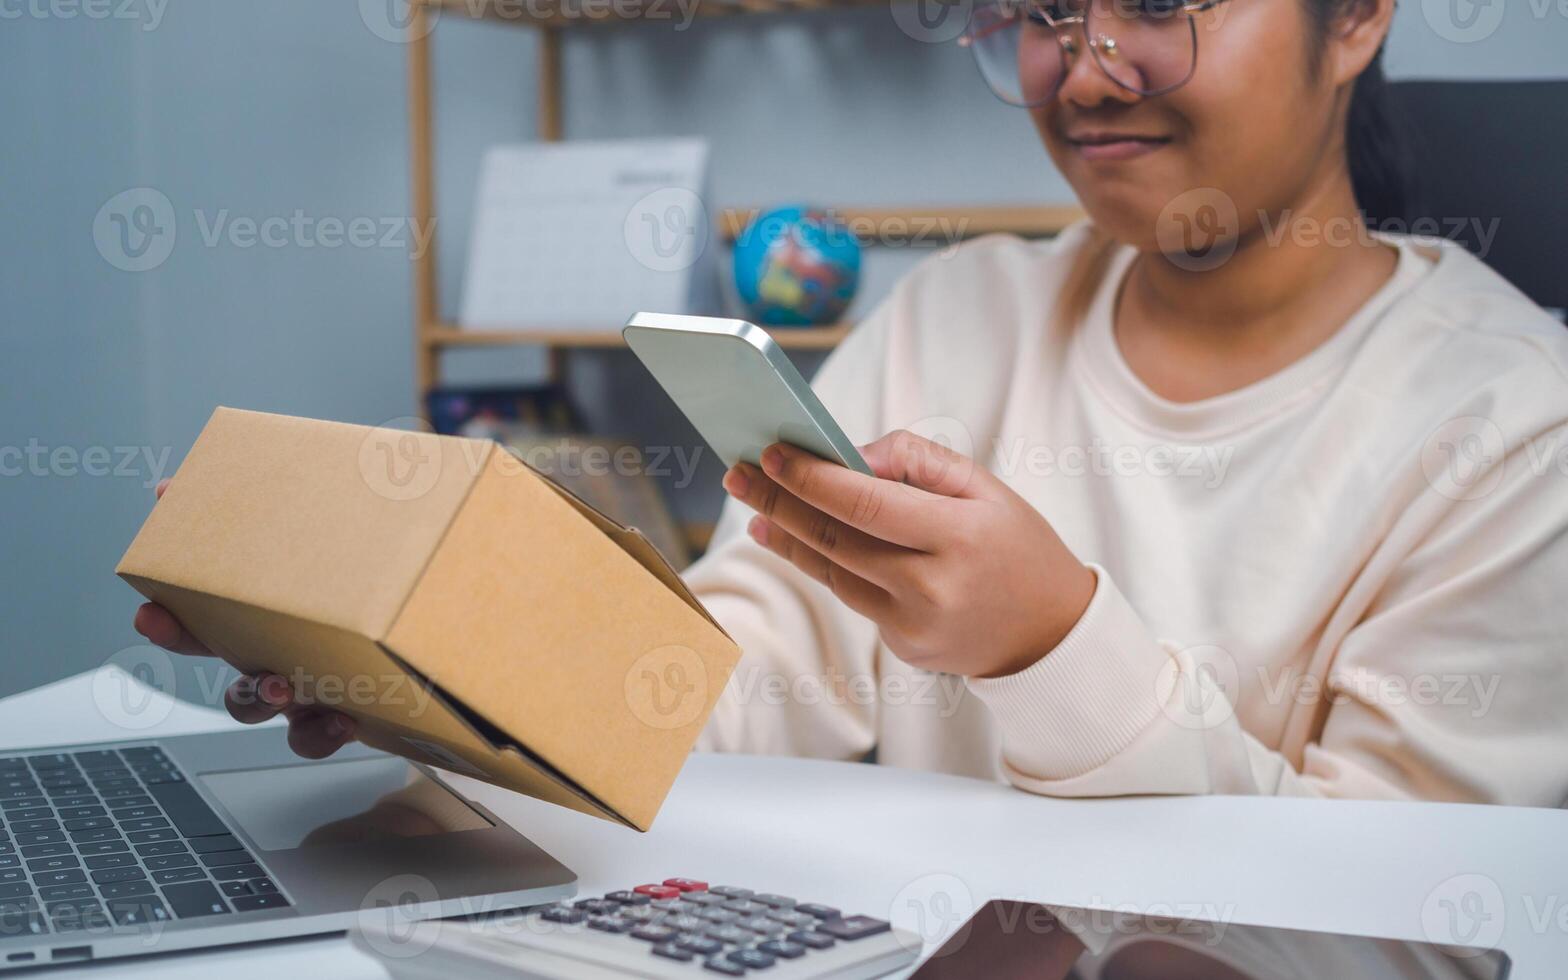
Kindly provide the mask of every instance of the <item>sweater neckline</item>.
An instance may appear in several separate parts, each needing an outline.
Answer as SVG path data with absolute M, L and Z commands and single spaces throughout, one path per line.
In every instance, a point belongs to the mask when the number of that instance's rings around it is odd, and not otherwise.
M 1100 395 L 1124 416 L 1144 429 L 1192 438 L 1213 437 L 1254 425 L 1317 392 L 1342 370 L 1371 329 L 1408 290 L 1423 277 L 1433 264 L 1401 237 L 1381 234 L 1378 238 L 1397 250 L 1396 267 L 1392 275 L 1340 328 L 1310 352 L 1271 375 L 1233 391 L 1191 402 L 1176 402 L 1159 395 L 1138 378 L 1124 358 L 1113 333 L 1116 301 L 1138 250 L 1119 245 L 1090 304 L 1076 339 L 1087 376 Z

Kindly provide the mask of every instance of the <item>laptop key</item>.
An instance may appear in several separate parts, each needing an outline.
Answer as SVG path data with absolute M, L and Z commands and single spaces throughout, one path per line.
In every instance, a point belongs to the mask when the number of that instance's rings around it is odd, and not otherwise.
M 56 808 L 60 818 L 68 821 L 106 816 L 106 812 L 102 806 L 92 805 L 61 805 Z M 81 828 L 68 828 L 72 829 L 83 829 Z
M 137 853 L 146 856 L 181 854 L 187 852 L 185 845 L 177 840 L 163 840 L 150 843 L 137 844 L 135 848 Z
M 208 881 L 199 881 L 190 883 L 169 885 L 163 888 L 163 894 L 171 909 L 178 918 L 190 918 L 230 913 L 230 909 L 215 887 Z
M 119 820 L 121 828 L 127 832 L 145 831 L 160 828 L 166 828 L 170 826 L 168 821 L 161 816 L 136 819 Z
M 85 866 L 92 870 L 136 866 L 137 857 L 128 852 L 92 856 L 85 858 Z
M 160 816 L 161 812 L 156 806 L 148 805 L 140 805 L 114 809 L 114 818 L 118 820 L 137 819 Z
M 235 911 L 239 912 L 290 907 L 290 902 L 283 895 L 275 893 L 266 894 L 239 896 L 233 898 L 232 903 Z
M 155 889 L 153 883 L 145 879 L 122 881 L 99 886 L 99 892 L 105 900 L 121 899 L 155 894 Z
M 35 858 L 27 862 L 28 870 L 35 872 L 60 870 L 81 867 L 80 859 L 74 855 L 60 855 L 51 857 Z M 5 872 L 0 872 L 0 881 L 4 881 Z
M 197 866 L 197 861 L 195 856 L 187 853 L 178 853 L 145 858 L 143 863 L 149 870 L 154 871 Z
M 20 834 L 42 831 L 57 831 L 62 829 L 61 824 L 51 817 L 39 819 L 13 819 L 10 823 L 10 828 L 13 833 Z
M 75 764 L 69 755 L 61 753 L 45 754 L 26 757 L 28 764 L 35 770 L 75 769 Z
M 10 868 L 19 866 L 21 861 L 20 856 L 13 854 L 0 856 L 0 869 Z
M 85 750 L 72 753 L 73 758 L 77 764 L 85 768 L 98 764 L 113 765 L 121 765 L 119 754 L 113 750 Z
M 161 899 L 154 897 L 142 896 L 134 898 L 115 899 L 107 903 L 108 914 L 118 926 L 136 926 L 171 920 L 171 914 Z
M 203 854 L 200 859 L 202 864 L 210 868 L 214 868 L 241 864 L 254 863 L 254 858 L 249 852 L 242 850 Z
M 64 824 L 64 829 L 75 832 L 99 830 L 114 827 L 114 821 L 106 815 L 71 819 L 67 819 Z
M 249 882 L 242 880 L 235 881 L 226 881 L 218 882 L 224 894 L 231 897 L 242 896 L 252 894 Z
M 184 782 L 149 785 L 148 791 L 162 808 L 174 825 L 184 837 L 202 837 L 228 833 L 229 829 L 190 785 Z
M 29 935 L 45 935 L 50 931 L 44 916 L 40 911 L 27 911 L 25 912 L 0 912 L 0 938 L 5 938 Z
M 201 867 L 183 867 L 151 871 L 151 877 L 154 882 L 161 885 L 192 881 L 206 881 L 206 873 Z M 177 906 L 175 910 L 179 915 Z
M 45 902 L 91 898 L 96 897 L 92 886 L 84 882 L 75 884 L 47 886 L 39 887 L 39 895 Z
M 255 864 L 243 864 L 212 869 L 211 873 L 214 878 L 221 881 L 247 879 L 265 876 L 263 870 Z
M 67 838 L 63 831 L 52 830 L 39 832 L 19 833 L 14 836 L 15 844 L 22 846 L 64 842 Z
M 89 794 L 82 794 L 78 795 L 55 797 L 52 802 L 57 809 L 63 807 L 99 807 L 102 801 L 95 795 Z
M 0 901 L 22 898 L 28 898 L 32 896 L 32 885 L 25 881 L 0 884 Z
M 138 879 L 143 879 L 147 877 L 140 867 L 131 866 L 131 867 L 116 868 L 95 870 L 91 872 L 91 878 L 95 884 L 103 884 Z
M 129 847 L 124 840 L 110 840 L 99 842 L 77 844 L 77 852 L 84 856 L 93 856 L 128 851 Z
M 72 841 L 79 844 L 97 843 L 107 841 L 114 841 L 122 839 L 119 831 L 112 826 L 108 828 L 73 831 L 70 835 Z
M 0 884 L 13 884 L 19 882 L 27 882 L 29 879 L 27 872 L 20 868 L 7 868 L 0 871 Z M 61 860 L 58 858 L 38 859 L 44 861 Z
M 178 841 L 179 833 L 173 828 L 163 828 L 126 833 L 127 839 L 134 843 L 153 843 L 171 841 Z
M 199 854 L 242 849 L 242 845 L 232 834 L 220 834 L 212 836 L 190 838 L 187 842 L 191 849 Z

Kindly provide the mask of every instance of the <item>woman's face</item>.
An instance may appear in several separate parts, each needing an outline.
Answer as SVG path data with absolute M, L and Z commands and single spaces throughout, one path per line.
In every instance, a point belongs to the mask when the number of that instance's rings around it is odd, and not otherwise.
M 1197 64 L 1187 83 L 1167 94 L 1142 97 L 1110 80 L 1083 45 L 1082 28 L 1073 28 L 1077 49 L 1055 99 L 1031 111 L 1051 156 L 1095 222 L 1115 239 L 1146 251 L 1157 248 L 1160 218 L 1223 194 L 1234 207 L 1241 235 L 1260 225 L 1260 212 L 1272 216 L 1301 202 L 1323 175 L 1344 167 L 1341 120 L 1332 73 L 1313 71 L 1307 14 L 1296 0 L 1231 0 L 1196 15 Z M 1058 43 L 1046 30 L 1024 38 L 1019 63 L 1056 54 L 1043 46 Z

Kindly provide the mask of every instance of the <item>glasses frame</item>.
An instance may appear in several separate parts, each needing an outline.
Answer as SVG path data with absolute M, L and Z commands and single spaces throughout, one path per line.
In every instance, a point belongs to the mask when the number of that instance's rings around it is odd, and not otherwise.
M 986 76 L 974 43 L 996 31 L 1011 26 L 1011 22 L 989 28 L 984 34 L 975 35 L 972 18 L 965 32 L 956 40 L 959 46 L 971 49 L 983 79 L 995 97 L 1006 104 L 1022 108 L 1037 108 L 1054 101 L 1072 68 L 1069 58 L 1078 54 L 1073 36 L 1075 26 L 1081 26 L 1094 63 L 1101 73 L 1120 88 L 1145 98 L 1167 94 L 1186 84 L 1196 72 L 1199 56 L 1199 49 L 1195 15 L 1218 7 L 1230 0 L 1194 0 L 1174 8 L 1166 16 L 1182 15 L 1186 18 L 1192 42 L 1192 62 L 1187 72 L 1180 80 L 1158 89 L 1145 91 L 1126 84 L 1117 78 L 1103 62 L 1104 53 L 1114 50 L 1117 42 L 1106 34 L 1096 38 L 1088 37 L 1087 14 L 1080 14 L 1064 17 L 1053 17 L 1042 0 L 1019 0 L 1018 7 L 1037 17 L 1052 29 L 1058 43 L 1057 52 L 1063 63 L 1063 71 L 1049 95 L 1033 102 L 1013 102 L 1001 94 Z

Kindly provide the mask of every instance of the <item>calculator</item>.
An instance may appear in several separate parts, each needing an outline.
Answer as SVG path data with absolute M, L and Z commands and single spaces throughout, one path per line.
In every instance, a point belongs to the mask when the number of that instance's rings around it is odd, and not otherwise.
M 884 920 L 785 895 L 674 877 L 571 902 L 543 905 L 482 922 L 445 920 L 421 942 L 411 943 L 420 930 L 398 937 L 398 928 L 365 918 L 352 933 L 356 945 L 376 956 L 397 980 L 449 980 L 454 977 L 535 978 L 542 980 L 598 980 L 619 977 L 660 978 L 764 977 L 779 980 L 878 978 L 913 965 L 921 948 L 920 938 Z

